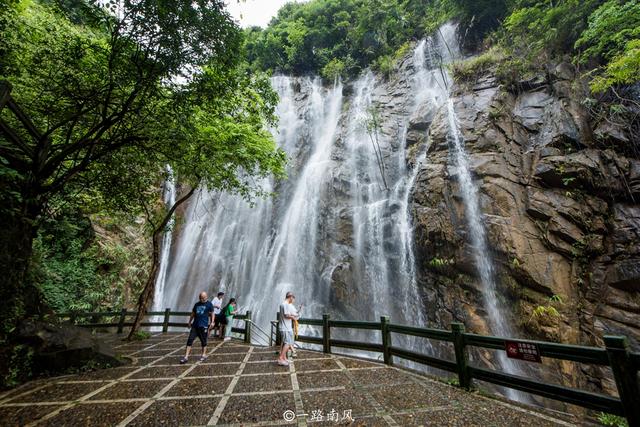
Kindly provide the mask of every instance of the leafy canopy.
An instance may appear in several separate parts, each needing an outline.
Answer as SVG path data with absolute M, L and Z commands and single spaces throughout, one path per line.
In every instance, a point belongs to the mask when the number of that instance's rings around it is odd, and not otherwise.
M 282 7 L 266 29 L 250 28 L 245 31 L 247 37 L 245 45 L 249 61 L 255 69 L 297 74 L 318 73 L 330 80 L 338 76 L 351 76 L 372 65 L 376 68 L 386 70 L 393 67 L 397 51 L 403 47 L 408 40 L 419 38 L 433 31 L 450 17 L 454 6 L 451 0 L 312 0 L 304 3 L 289 3 Z
M 33 196 L 42 202 L 75 186 L 102 190 L 105 196 L 115 199 L 124 208 L 138 200 L 142 190 L 158 179 L 165 164 L 171 164 L 183 183 L 239 192 L 247 196 L 259 191 L 249 178 L 253 175 L 283 174 L 284 155 L 277 149 L 266 127 L 275 121 L 274 110 L 277 98 L 264 75 L 250 75 L 239 59 L 242 34 L 224 10 L 224 3 L 218 0 L 106 2 L 111 12 L 91 3 L 82 3 L 83 9 L 68 6 L 66 2 L 32 2 L 22 9 L 15 7 L 0 34 L 0 77 L 13 85 L 12 95 L 43 133 L 39 138 L 28 134 L 5 108 L 1 118 L 17 132 L 16 138 L 2 138 L 0 144 L 4 167 L 37 184 Z
M 0 115 L 0 219 L 5 226 L 0 234 L 0 262 L 6 274 L 0 280 L 0 298 L 8 303 L 0 318 L 5 333 L 34 305 L 24 289 L 33 290 L 25 275 L 33 247 L 32 242 L 45 221 L 58 218 L 54 212 L 61 206 L 81 207 L 82 215 L 97 213 L 125 213 L 132 218 L 146 212 L 151 219 L 159 216 L 157 188 L 167 165 L 172 167 L 181 183 L 189 187 L 202 186 L 241 194 L 248 198 L 262 194 L 259 177 L 284 175 L 285 154 L 277 148 L 267 127 L 274 125 L 277 97 L 264 74 L 249 72 L 242 59 L 243 34 L 225 10 L 223 0 L 23 0 L 0 3 L 0 80 L 9 82 L 14 102 L 34 126 L 29 130 L 19 115 L 4 107 Z M 46 278 L 68 273 L 81 288 L 89 274 L 79 266 L 88 260 L 71 237 L 70 252 L 59 257 L 53 241 L 39 235 L 36 250 L 45 259 Z M 78 260 L 77 265 L 63 265 L 58 262 L 64 258 Z

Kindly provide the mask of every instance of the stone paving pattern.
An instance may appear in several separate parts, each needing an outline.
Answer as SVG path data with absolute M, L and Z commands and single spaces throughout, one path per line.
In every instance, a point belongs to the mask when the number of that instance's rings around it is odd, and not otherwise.
M 298 356 L 288 368 L 275 364 L 275 349 L 248 345 L 234 340 L 225 343 L 210 341 L 208 360 L 198 362 L 199 346 L 194 345 L 194 354 L 186 365 L 177 364 L 186 343 L 186 334 L 157 334 L 141 342 L 123 342 L 119 336 L 108 335 L 119 353 L 133 359 L 133 365 L 68 376 L 37 380 L 0 395 L 0 426 L 160 426 L 189 425 L 263 426 L 268 425 L 328 426 L 333 425 L 370 426 L 545 426 L 571 425 L 551 416 L 465 391 L 408 371 L 344 356 L 299 350 Z M 285 410 L 296 417 L 288 422 L 284 417 Z

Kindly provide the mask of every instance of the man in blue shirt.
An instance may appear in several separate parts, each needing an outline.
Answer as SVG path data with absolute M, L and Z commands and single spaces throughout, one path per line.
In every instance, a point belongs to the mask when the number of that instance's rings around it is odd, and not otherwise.
M 185 356 L 180 361 L 181 364 L 186 363 L 191 352 L 193 342 L 197 336 L 202 344 L 202 355 L 199 360 L 203 362 L 206 358 L 206 353 L 208 330 L 213 321 L 213 314 L 214 308 L 212 304 L 208 299 L 206 292 L 201 292 L 199 296 L 199 300 L 194 306 L 190 315 L 188 326 L 190 329 L 190 334 L 187 343 Z

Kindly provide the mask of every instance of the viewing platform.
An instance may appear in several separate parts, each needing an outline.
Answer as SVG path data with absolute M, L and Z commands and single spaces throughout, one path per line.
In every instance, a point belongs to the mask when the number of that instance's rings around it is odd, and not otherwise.
M 225 342 L 210 340 L 208 359 L 199 362 L 199 345 L 194 345 L 194 351 L 187 364 L 179 365 L 187 337 L 185 333 L 155 333 L 147 340 L 130 342 L 122 341 L 122 335 L 105 335 L 120 355 L 132 359 L 132 365 L 33 381 L 0 395 L 0 417 L 2 425 L 49 426 L 110 426 L 207 425 L 242 426 L 291 425 L 411 426 L 415 425 L 480 426 L 566 426 L 575 424 L 557 418 L 554 414 L 540 412 L 464 390 L 410 371 L 342 355 L 302 350 L 287 368 L 276 364 L 276 348 L 250 345 L 239 340 Z

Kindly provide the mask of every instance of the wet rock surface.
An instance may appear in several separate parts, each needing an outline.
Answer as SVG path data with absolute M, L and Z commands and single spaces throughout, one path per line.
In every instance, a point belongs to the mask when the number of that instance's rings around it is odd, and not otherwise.
M 439 425 L 573 425 L 564 421 L 553 422 L 547 415 L 467 392 L 426 377 L 365 360 L 300 350 L 290 367 L 281 367 L 275 364 L 275 349 L 245 345 L 234 341 L 211 345 L 209 358 L 203 362 L 192 360 L 184 366 L 177 364 L 187 337 L 183 334 L 156 335 L 143 343 L 127 344 L 114 335 L 106 338 L 111 341 L 119 354 L 135 357 L 140 352 L 153 351 L 158 353 L 158 358 L 154 363 L 138 357 L 132 366 L 35 381 L 0 395 L 0 415 L 3 425 L 14 426 L 35 423 L 46 426 L 94 426 L 117 425 L 137 426 L 232 425 L 299 425 L 302 421 L 308 425 L 347 425 L 351 426 L 422 425 L 435 422 Z M 212 368 L 206 376 L 190 376 L 197 368 L 234 365 L 237 373 L 220 377 Z M 225 361 L 231 354 L 243 356 L 240 364 Z M 136 375 L 147 370 L 156 370 L 156 379 Z M 288 423 L 282 414 L 290 410 L 296 417 Z M 273 373 L 263 373 L 265 364 L 275 367 Z
M 602 335 L 626 335 L 635 349 L 640 348 L 640 211 L 638 159 L 623 145 L 630 140 L 627 130 L 603 124 L 595 124 L 580 104 L 585 95 L 569 64 L 561 64 L 538 82 L 516 92 L 500 84 L 489 72 L 474 84 L 454 86 L 453 104 L 465 142 L 472 176 L 478 191 L 492 262 L 495 267 L 500 306 L 516 334 L 523 337 L 577 344 L 602 346 Z M 420 167 L 412 194 L 412 210 L 420 287 L 431 325 L 448 328 L 450 322 L 461 321 L 474 333 L 491 333 L 484 310 L 483 291 L 473 262 L 464 207 L 448 138 L 449 128 L 445 108 L 437 111 L 429 128 L 427 159 Z M 542 377 L 570 385 L 580 385 L 592 390 L 610 392 L 612 383 L 605 372 L 595 368 L 578 369 L 575 365 L 557 364 L 539 369 Z

